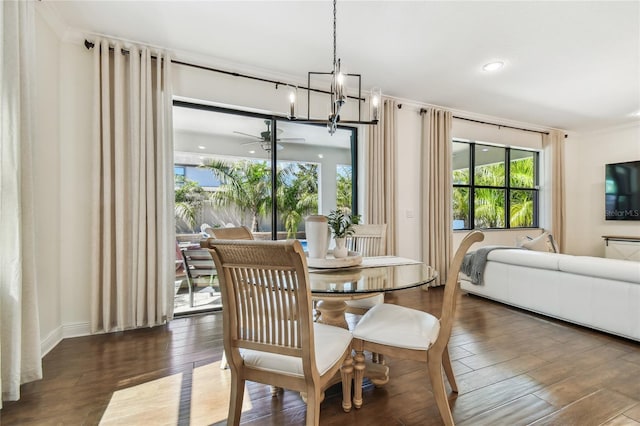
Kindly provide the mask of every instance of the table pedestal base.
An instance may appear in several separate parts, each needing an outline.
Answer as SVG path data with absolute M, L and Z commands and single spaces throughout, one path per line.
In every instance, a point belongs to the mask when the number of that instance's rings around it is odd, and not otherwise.
M 317 322 L 340 327 L 348 329 L 348 324 L 345 318 L 345 314 L 347 306 L 344 300 L 327 298 L 318 300 L 316 308 L 321 314 Z M 389 367 L 381 363 L 377 363 L 367 360 L 366 362 L 363 355 L 359 360 L 356 353 L 354 366 L 360 365 L 365 368 L 361 368 L 359 372 L 356 366 L 355 375 L 360 374 L 369 379 L 376 387 L 380 387 L 389 382 Z M 360 408 L 362 404 L 362 400 L 358 401 L 354 400 L 353 403 L 356 408 Z M 338 375 L 336 382 L 340 380 Z
M 345 301 L 341 300 L 327 299 L 317 300 L 316 309 L 322 314 L 318 320 L 319 323 L 331 325 L 348 329 L 348 325 L 345 318 L 345 314 L 347 307 Z

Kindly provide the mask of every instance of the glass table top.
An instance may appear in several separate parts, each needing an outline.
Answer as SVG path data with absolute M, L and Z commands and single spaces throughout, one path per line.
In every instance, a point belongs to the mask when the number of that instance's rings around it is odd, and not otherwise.
M 436 279 L 439 274 L 433 268 L 422 263 L 413 263 L 409 264 L 401 264 L 372 267 L 356 267 L 314 270 L 309 270 L 311 293 L 315 295 L 330 295 L 376 293 L 410 288 L 430 283 Z

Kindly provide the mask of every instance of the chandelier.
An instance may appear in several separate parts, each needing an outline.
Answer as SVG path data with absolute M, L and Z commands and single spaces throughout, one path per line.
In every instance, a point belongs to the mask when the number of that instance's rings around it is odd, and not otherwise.
M 378 88 L 371 89 L 369 100 L 370 112 L 368 121 L 361 120 L 361 104 L 366 100 L 362 97 L 361 82 L 361 74 L 341 73 L 341 60 L 337 57 L 336 28 L 336 0 L 333 0 L 333 69 L 329 72 L 308 72 L 307 93 L 307 119 L 295 118 L 296 88 L 289 93 L 290 113 L 289 119 L 293 121 L 300 121 L 314 123 L 326 123 L 329 132 L 332 136 L 336 131 L 339 124 L 378 124 L 379 110 L 381 99 L 381 90 Z M 310 118 L 311 100 L 311 91 L 326 93 L 330 94 L 330 113 L 327 120 L 315 120 Z M 348 98 L 355 99 L 357 102 L 358 120 L 341 120 L 341 111 Z M 312 75 L 329 75 L 331 80 L 330 87 L 330 91 L 320 90 L 311 88 Z M 346 95 L 346 86 L 347 78 L 357 79 L 358 87 L 358 93 L 356 97 Z

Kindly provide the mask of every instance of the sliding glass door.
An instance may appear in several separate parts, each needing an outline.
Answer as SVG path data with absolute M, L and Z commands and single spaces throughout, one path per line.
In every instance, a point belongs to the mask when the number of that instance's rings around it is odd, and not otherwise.
M 311 214 L 326 214 L 339 207 L 356 212 L 356 129 L 341 128 L 331 136 L 325 126 L 298 123 L 272 116 L 175 101 L 174 106 L 174 160 L 176 201 L 176 232 L 178 247 L 194 245 L 207 234 L 206 229 L 246 225 L 256 239 L 274 239 L 297 238 L 304 242 L 304 218 Z M 205 298 L 202 302 L 213 307 L 220 307 Z M 201 309 L 196 296 L 196 309 Z

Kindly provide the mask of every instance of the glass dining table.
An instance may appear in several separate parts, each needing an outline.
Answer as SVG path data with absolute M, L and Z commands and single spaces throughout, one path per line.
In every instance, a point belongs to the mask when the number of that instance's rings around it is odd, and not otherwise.
M 319 322 L 332 325 L 348 328 L 345 313 L 347 308 L 346 301 L 367 298 L 381 293 L 406 289 L 428 284 L 436 279 L 438 274 L 433 268 L 421 262 L 405 258 L 393 256 L 381 256 L 379 257 L 364 257 L 361 263 L 355 266 L 339 268 L 309 268 L 309 280 L 312 296 L 317 302 L 316 308 L 320 313 Z

